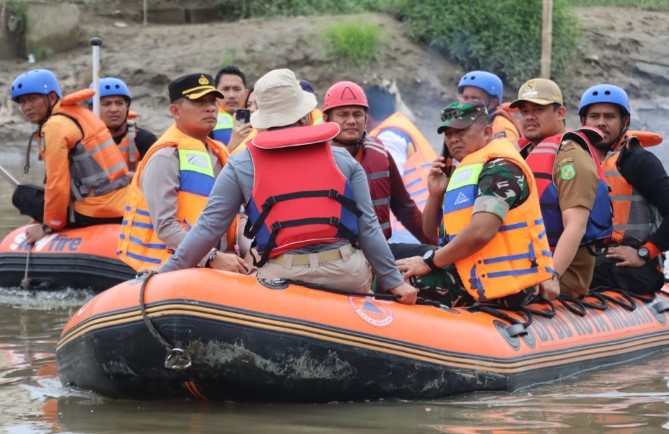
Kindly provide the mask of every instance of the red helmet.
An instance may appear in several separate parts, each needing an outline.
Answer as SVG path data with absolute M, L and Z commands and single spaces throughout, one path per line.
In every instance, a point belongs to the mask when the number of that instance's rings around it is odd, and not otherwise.
M 350 81 L 340 81 L 331 86 L 327 91 L 325 95 L 322 109 L 324 113 L 334 108 L 344 106 L 360 106 L 365 108 L 366 111 L 369 108 L 367 98 L 362 88 L 356 84 Z

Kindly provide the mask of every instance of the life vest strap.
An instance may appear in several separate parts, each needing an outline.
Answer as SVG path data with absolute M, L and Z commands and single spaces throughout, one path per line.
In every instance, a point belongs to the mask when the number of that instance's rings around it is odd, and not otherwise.
M 317 224 L 328 224 L 337 227 L 340 233 L 354 246 L 358 244 L 356 235 L 348 229 L 345 225 L 341 223 L 340 219 L 336 217 L 312 217 L 308 218 L 274 222 L 271 227 L 272 230 L 265 249 L 262 253 L 261 257 L 258 261 L 254 256 L 253 260 L 255 267 L 261 267 L 266 264 L 269 259 L 272 250 L 276 247 L 276 239 L 281 229 L 286 228 Z
M 362 215 L 361 211 L 357 207 L 355 201 L 342 195 L 337 191 L 333 189 L 327 190 L 317 190 L 294 192 L 272 196 L 268 197 L 262 206 L 262 211 L 253 225 L 251 227 L 249 219 L 244 231 L 244 235 L 249 238 L 253 238 L 264 224 L 264 222 L 273 206 L 277 203 L 300 198 L 328 197 L 338 201 L 339 203 L 358 217 Z

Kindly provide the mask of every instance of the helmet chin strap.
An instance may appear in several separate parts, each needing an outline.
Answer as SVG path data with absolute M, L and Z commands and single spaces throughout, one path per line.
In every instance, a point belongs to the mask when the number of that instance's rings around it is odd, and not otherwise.
M 333 138 L 333 142 L 337 143 L 344 146 L 348 150 L 351 155 L 355 157 L 358 151 L 360 146 L 364 143 L 367 133 L 365 130 L 359 140 L 351 141 L 341 141 Z

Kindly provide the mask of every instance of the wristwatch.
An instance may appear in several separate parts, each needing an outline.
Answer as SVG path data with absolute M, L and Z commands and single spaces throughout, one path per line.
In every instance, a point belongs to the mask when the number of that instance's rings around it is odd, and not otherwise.
M 211 268 L 211 262 L 215 259 L 217 254 L 219 251 L 216 249 L 214 249 L 210 254 L 207 259 L 205 263 L 205 267 L 210 268 Z
M 642 259 L 647 262 L 650 260 L 650 252 L 648 248 L 641 246 L 637 251 L 637 255 Z
M 423 255 L 423 261 L 427 264 L 431 271 L 435 271 L 439 270 L 439 268 L 434 262 L 434 257 L 437 249 L 433 249 L 428 251 Z
M 44 233 L 44 234 L 49 235 L 49 234 L 53 233 L 54 229 L 51 227 L 45 224 L 43 224 L 42 223 L 41 228 Z

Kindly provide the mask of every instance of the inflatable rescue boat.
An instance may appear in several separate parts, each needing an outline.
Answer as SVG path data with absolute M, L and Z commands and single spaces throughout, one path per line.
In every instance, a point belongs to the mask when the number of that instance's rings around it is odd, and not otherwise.
M 409 306 L 371 296 L 337 293 L 208 269 L 190 269 L 124 282 L 94 297 L 73 315 L 61 334 L 56 353 L 59 376 L 64 385 L 90 390 L 112 398 L 149 399 L 193 398 L 197 399 L 275 402 L 320 402 L 389 399 L 432 399 L 470 391 L 511 391 L 536 383 L 552 381 L 598 367 L 625 362 L 669 348 L 669 295 L 663 292 L 652 298 L 635 298 L 622 291 L 604 291 L 579 300 L 537 303 L 520 312 L 501 311 L 489 306 L 454 309 L 432 305 Z
M 134 277 L 136 273 L 133 269 L 118 259 L 115 253 L 121 225 L 115 224 L 105 224 L 58 231 L 44 237 L 30 247 L 25 241 L 26 226 L 17 228 L 4 238 L 0 244 L 0 287 L 15 287 L 22 286 L 27 289 L 38 289 L 43 290 L 69 288 L 91 289 L 99 292 L 119 283 Z

